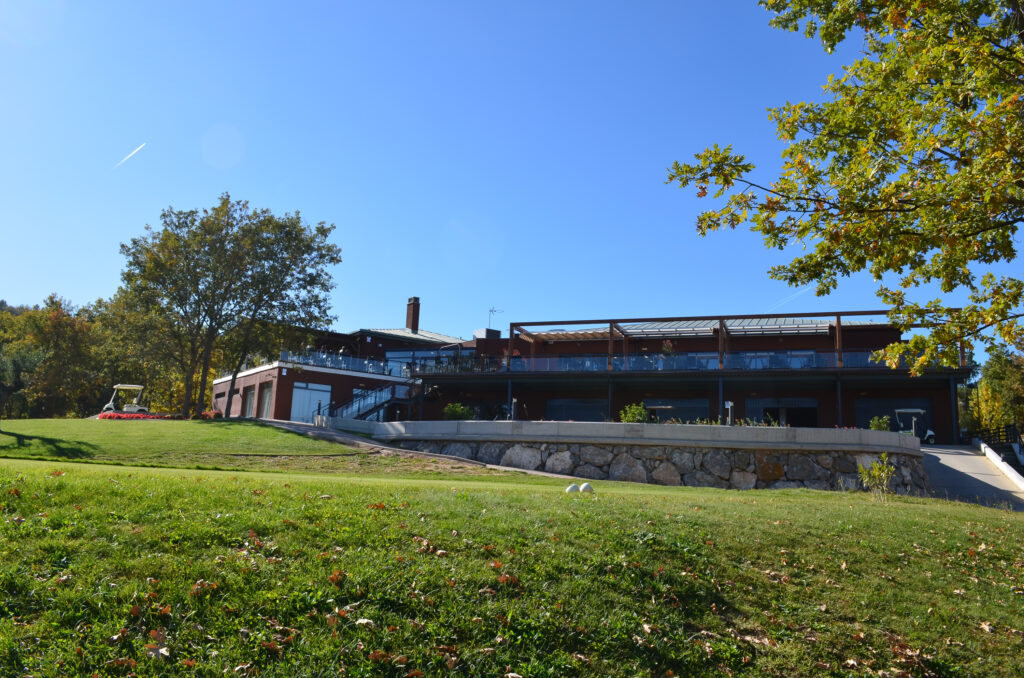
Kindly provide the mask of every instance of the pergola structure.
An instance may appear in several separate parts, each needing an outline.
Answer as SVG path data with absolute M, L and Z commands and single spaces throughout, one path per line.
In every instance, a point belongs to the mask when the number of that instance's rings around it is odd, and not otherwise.
M 609 319 L 514 322 L 509 325 L 508 354 L 512 355 L 514 343 L 517 337 L 530 343 L 531 357 L 536 357 L 537 346 L 557 342 L 608 340 L 608 371 L 612 370 L 612 360 L 618 341 L 622 355 L 629 356 L 630 342 L 645 339 L 665 339 L 704 336 L 717 336 L 719 369 L 724 369 L 726 355 L 729 351 L 729 337 L 735 335 L 770 335 L 829 334 L 834 330 L 834 347 L 839 368 L 843 367 L 843 318 L 858 317 L 885 316 L 888 311 L 880 310 L 861 311 L 739 315 L 687 316 L 652 318 L 623 318 Z M 967 364 L 962 344 L 960 350 L 960 368 Z M 587 326 L 578 330 L 567 330 L 558 326 Z M 553 330 L 525 329 L 560 327 Z M 848 325 L 863 324 L 852 320 Z M 510 360 L 506 369 L 511 370 Z

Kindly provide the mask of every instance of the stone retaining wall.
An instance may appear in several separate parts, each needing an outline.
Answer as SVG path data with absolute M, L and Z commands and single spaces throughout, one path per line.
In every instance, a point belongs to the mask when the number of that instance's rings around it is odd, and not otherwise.
M 768 449 L 761 450 L 675 445 L 668 446 L 559 443 L 520 441 L 479 441 L 403 440 L 398 442 L 404 448 L 476 460 L 485 463 L 530 470 L 537 470 L 589 479 L 740 489 L 769 488 L 775 489 L 804 487 L 825 490 L 845 490 L 861 487 L 857 471 L 858 464 L 868 466 L 880 456 L 873 452 Z M 897 468 L 890 489 L 901 494 L 925 494 L 929 488 L 920 454 L 889 453 L 889 461 Z

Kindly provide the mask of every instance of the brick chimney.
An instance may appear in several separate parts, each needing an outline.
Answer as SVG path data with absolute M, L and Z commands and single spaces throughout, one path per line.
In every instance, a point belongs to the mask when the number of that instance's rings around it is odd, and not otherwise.
M 407 307 L 406 328 L 413 333 L 418 333 L 419 325 L 420 305 L 420 301 L 419 297 L 410 297 L 408 301 Z

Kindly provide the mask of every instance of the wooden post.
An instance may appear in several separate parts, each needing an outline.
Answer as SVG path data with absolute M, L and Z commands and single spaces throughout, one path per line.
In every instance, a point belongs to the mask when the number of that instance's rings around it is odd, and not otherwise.
M 722 422 L 724 406 L 724 386 L 722 377 L 718 377 L 718 395 L 717 414 L 719 423 Z
M 841 388 L 841 378 L 838 374 L 836 377 L 836 397 L 837 419 L 837 426 L 841 428 L 844 426 L 843 417 L 842 391 Z
M 953 444 L 960 444 L 959 416 L 959 412 L 956 381 L 955 376 L 951 374 L 949 377 L 949 381 L 951 408 L 951 420 L 953 428 L 952 435 Z
M 835 347 L 838 367 L 843 368 L 843 356 L 842 331 L 841 316 L 836 315 L 835 322 L 836 332 Z
M 614 339 L 613 330 L 613 323 L 609 323 L 609 328 L 608 349 L 607 370 L 610 372 L 613 368 L 612 364 L 613 360 Z
M 509 372 L 511 371 L 511 365 L 512 355 L 514 343 L 514 335 L 515 325 L 510 323 L 508 345 L 506 361 L 506 371 Z
M 724 369 L 724 361 L 726 345 L 726 327 L 724 319 L 719 319 L 719 326 L 718 328 L 719 332 L 718 343 L 719 365 L 718 369 L 720 370 Z

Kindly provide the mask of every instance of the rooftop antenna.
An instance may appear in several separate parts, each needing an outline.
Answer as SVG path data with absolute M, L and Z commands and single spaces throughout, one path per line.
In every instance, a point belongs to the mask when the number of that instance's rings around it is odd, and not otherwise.
M 488 329 L 490 329 L 494 314 L 498 313 L 502 313 L 505 311 L 492 307 L 489 310 L 489 314 Z

